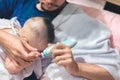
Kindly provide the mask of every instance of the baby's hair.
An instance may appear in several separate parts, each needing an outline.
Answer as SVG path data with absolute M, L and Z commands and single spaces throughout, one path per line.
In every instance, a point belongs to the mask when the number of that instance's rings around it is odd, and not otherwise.
M 54 32 L 54 27 L 50 20 L 47 18 L 43 18 L 44 22 L 46 26 L 48 36 L 48 40 L 51 44 L 53 42 L 55 37 Z
M 52 43 L 54 41 L 55 35 L 54 35 L 54 27 L 53 24 L 51 22 L 48 18 L 45 18 L 45 17 L 32 17 L 28 19 L 26 22 L 28 22 L 33 31 L 34 31 L 38 37 L 41 36 L 42 34 L 41 35 L 39 29 L 41 25 L 37 23 L 39 23 L 39 21 L 41 21 L 41 18 L 43 21 L 45 25 L 46 30 L 45 30 L 46 35 L 43 35 L 44 37 L 47 38 L 47 40 L 49 43 Z M 28 22 L 29 20 L 30 22 Z M 31 21 L 32 20 L 32 21 Z

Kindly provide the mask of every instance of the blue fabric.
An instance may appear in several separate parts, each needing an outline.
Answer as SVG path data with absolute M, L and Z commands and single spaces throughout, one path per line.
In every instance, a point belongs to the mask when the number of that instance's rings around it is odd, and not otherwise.
M 11 16 L 13 12 L 18 1 L 19 0 L 0 0 L 0 18 L 9 18 L 10 14 Z
M 16 16 L 20 22 L 21 26 L 23 26 L 24 22 L 29 18 L 35 16 L 40 16 L 50 18 L 52 20 L 50 17 L 51 16 L 48 16 L 45 12 L 39 11 L 37 10 L 35 6 L 38 0 L 0 0 L 0 18 L 11 18 Z
M 20 23 L 22 27 L 24 23 L 28 18 L 36 16 L 49 17 L 46 13 L 42 12 L 37 10 L 35 6 L 38 0 L 25 0 L 27 1 L 23 0 L 19 0 L 17 6 L 14 11 L 13 15 L 11 17 L 17 16 L 18 18 L 18 20 Z
M 62 8 L 55 11 L 51 13 L 50 12 L 46 12 L 38 11 L 36 7 L 36 2 L 37 4 L 38 0 L 0 0 L 0 18 L 11 18 L 16 16 L 17 17 L 19 22 L 20 22 L 20 23 L 22 27 L 24 23 L 28 18 L 36 16 L 40 16 L 50 18 L 48 19 L 52 20 L 59 14 L 62 9 Z

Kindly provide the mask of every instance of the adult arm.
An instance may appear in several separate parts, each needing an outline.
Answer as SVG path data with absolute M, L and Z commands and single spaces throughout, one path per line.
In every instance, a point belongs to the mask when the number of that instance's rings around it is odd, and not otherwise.
M 86 78 L 90 80 L 114 80 L 114 78 L 103 68 L 94 64 L 90 64 L 81 62 L 76 62 L 73 58 L 72 52 L 70 48 L 69 47 L 59 43 L 51 50 L 52 56 L 53 58 L 55 63 L 60 66 L 65 66 L 63 67 L 67 70 L 66 71 L 73 75 L 77 77 L 81 77 Z

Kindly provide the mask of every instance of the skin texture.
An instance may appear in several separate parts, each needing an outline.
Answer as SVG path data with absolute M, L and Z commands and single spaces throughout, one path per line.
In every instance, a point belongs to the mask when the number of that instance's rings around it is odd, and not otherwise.
M 57 9 L 62 6 L 65 2 L 65 0 L 40 0 L 40 4 L 39 2 L 36 6 L 37 9 L 42 11 L 46 10 L 47 11 L 53 11 Z M 44 9 L 44 10 L 43 10 L 43 9 Z

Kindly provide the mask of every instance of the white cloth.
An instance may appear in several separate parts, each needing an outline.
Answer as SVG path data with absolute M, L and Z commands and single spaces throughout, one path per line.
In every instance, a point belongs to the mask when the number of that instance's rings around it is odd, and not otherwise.
M 59 66 L 54 63 L 53 63 L 49 65 L 46 70 L 46 74 L 49 78 L 51 80 L 85 80 L 82 78 L 73 76 L 67 72 L 64 68 L 64 67 Z
M 17 27 L 21 27 L 19 21 L 18 23 L 17 17 L 13 17 L 13 18 L 9 20 L 7 19 L 3 19 L 5 18 L 0 19 L 0 29 L 7 28 Z M 13 25 L 14 25 L 14 26 L 13 27 Z
M 110 45 L 109 39 L 111 34 L 110 33 L 109 29 L 104 25 L 100 22 L 96 20 L 91 18 L 85 14 L 82 10 L 79 9 L 79 7 L 72 4 L 68 4 L 64 9 L 53 21 L 53 23 L 55 27 L 55 33 L 56 41 L 62 41 L 68 38 L 72 38 L 77 40 L 78 42 L 76 46 L 72 49 L 74 58 L 77 61 L 87 63 L 95 64 L 104 68 L 113 76 L 115 80 L 120 80 L 120 57 L 118 51 L 111 48 Z M 47 75 L 50 79 L 51 80 L 70 80 L 72 79 L 68 79 L 68 77 L 72 77 L 73 79 L 72 75 L 65 76 L 63 75 L 66 75 L 66 72 L 63 68 L 63 70 L 59 67 L 53 63 L 54 66 L 51 66 L 52 64 L 47 67 L 46 73 Z M 57 72 L 55 71 L 59 71 L 62 72 L 62 75 Z M 72 80 L 76 80 L 78 79 L 74 79 Z M 80 77 L 79 79 L 81 79 Z

